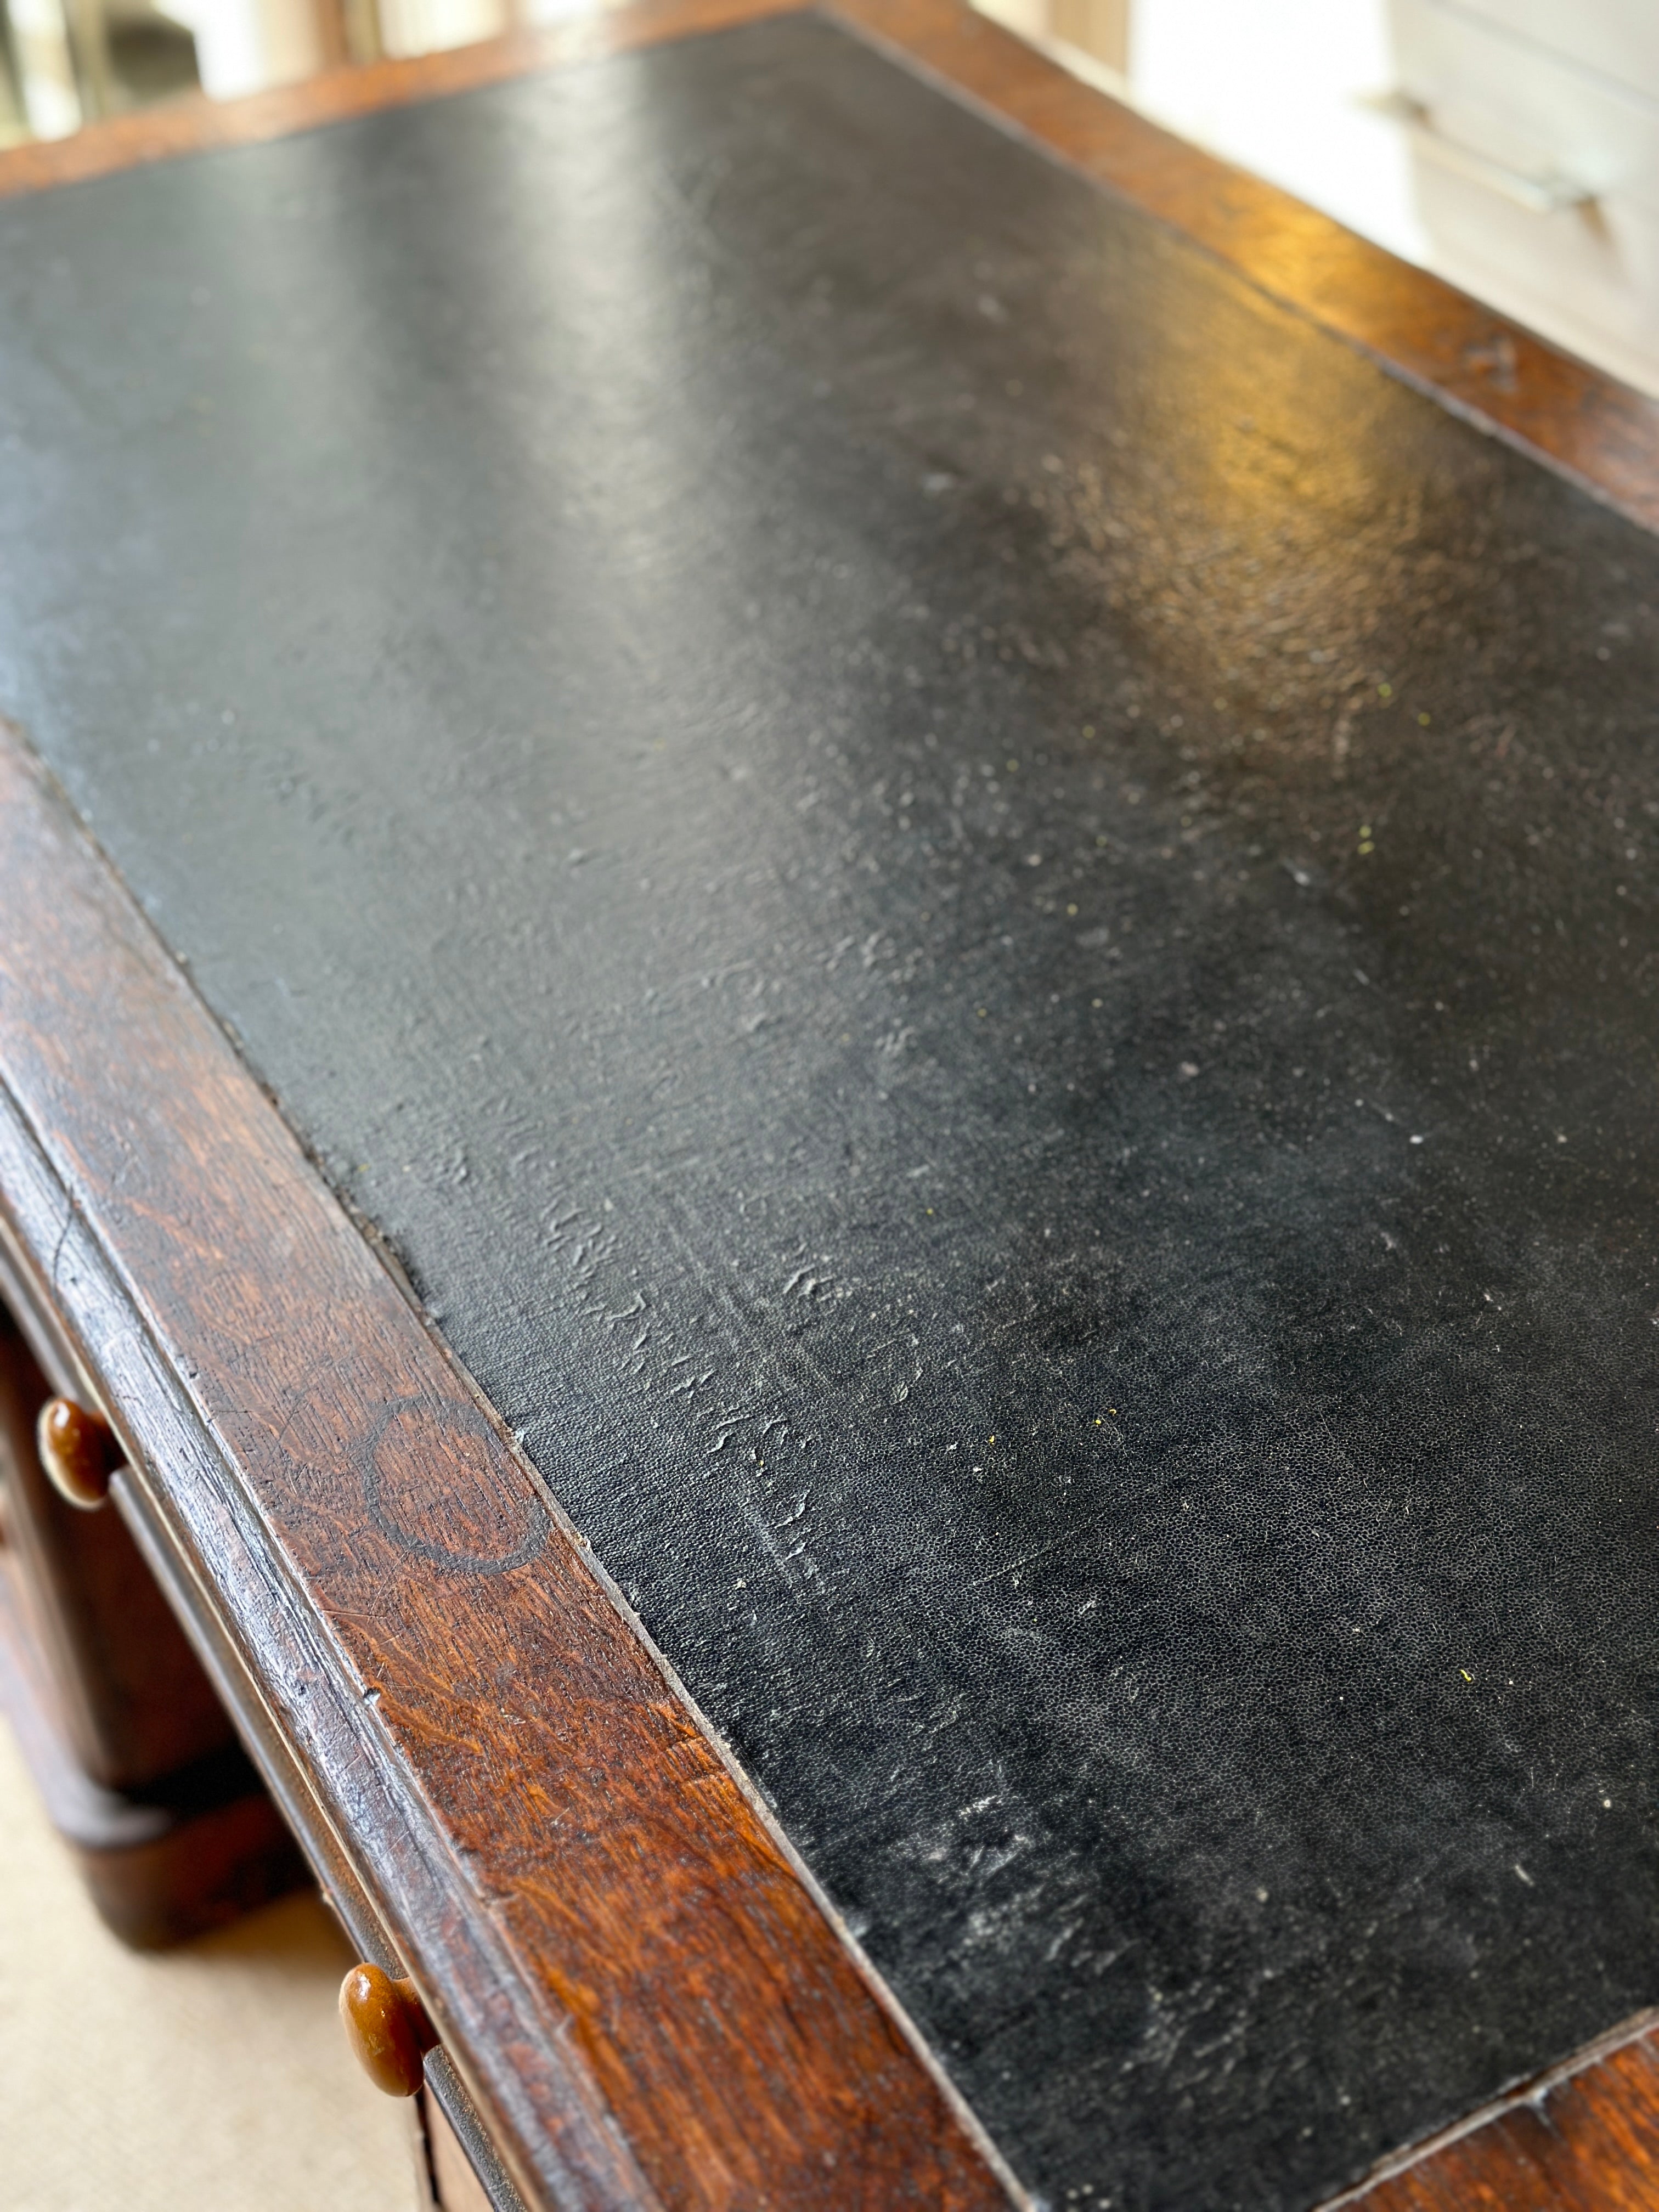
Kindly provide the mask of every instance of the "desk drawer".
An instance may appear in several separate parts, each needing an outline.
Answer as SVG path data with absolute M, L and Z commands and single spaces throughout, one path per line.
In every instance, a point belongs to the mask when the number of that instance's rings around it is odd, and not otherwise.
M 1464 149 L 1521 180 L 1570 182 L 1603 203 L 1634 203 L 1659 211 L 1659 96 L 1609 79 L 1482 22 L 1446 0 L 1393 0 L 1392 15 L 1400 90 L 1426 112 L 1426 127 L 1446 149 Z M 1658 6 L 1652 12 L 1659 39 Z
M 1392 0 L 1400 88 L 1419 118 L 1412 130 L 1416 199 L 1436 270 L 1496 307 L 1650 391 L 1659 387 L 1659 102 L 1479 19 L 1456 0 Z
M 94 1397 L 51 1316 L 0 1262 L 0 1701 L 50 1817 L 108 1926 L 131 1945 L 147 1949 L 180 1941 L 262 1903 L 304 1878 L 294 1844 L 236 1741 L 234 1729 L 118 1510 L 77 1510 L 54 1491 L 36 1450 L 35 1417 L 55 1391 L 89 1404 Z
M 1418 208 L 1433 241 L 1436 270 L 1501 312 L 1644 390 L 1659 392 L 1659 215 L 1631 201 L 1613 201 L 1598 209 L 1593 222 L 1577 210 L 1541 216 L 1515 205 L 1481 183 L 1419 156 L 1417 166 Z
M 117 1511 L 77 1511 L 54 1492 L 40 1465 L 33 1433 L 37 1413 L 54 1389 L 88 1398 L 66 1353 L 57 1356 L 49 1321 L 21 1298 L 15 1282 L 0 1304 L 0 1493 L 3 1493 L 7 1551 L 78 1761 L 94 1784 L 106 1790 L 137 1790 L 233 1746 L 234 1731 Z M 39 1358 L 18 1323 L 23 1320 L 45 1358 Z
M 1478 21 L 1516 46 L 1530 44 L 1632 90 L 1659 100 L 1659 11 L 1651 0 L 1456 0 L 1455 13 Z

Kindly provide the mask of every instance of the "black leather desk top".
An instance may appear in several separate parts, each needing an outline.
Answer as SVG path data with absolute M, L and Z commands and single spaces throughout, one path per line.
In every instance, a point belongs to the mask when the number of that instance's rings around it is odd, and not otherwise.
M 0 208 L 0 690 L 343 1189 L 374 1219 L 1026 2181 L 1056 2206 L 1305 2207 L 1386 2152 L 1659 1996 L 1655 1707 L 1659 1555 L 1655 972 L 1659 713 L 1653 541 L 1255 296 L 1203 258 L 824 24 L 802 19 Z

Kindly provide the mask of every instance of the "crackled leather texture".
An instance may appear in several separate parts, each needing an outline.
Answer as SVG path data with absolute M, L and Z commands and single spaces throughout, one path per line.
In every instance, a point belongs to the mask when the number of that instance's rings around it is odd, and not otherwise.
M 376 1224 L 1025 2182 L 1056 2206 L 1300 2208 L 1659 1995 L 1654 1741 L 1656 1573 L 1656 546 L 1638 530 L 1255 295 L 1203 256 L 825 21 L 800 18 L 56 192 L 0 208 L 0 706 L 26 728 L 336 1183 Z

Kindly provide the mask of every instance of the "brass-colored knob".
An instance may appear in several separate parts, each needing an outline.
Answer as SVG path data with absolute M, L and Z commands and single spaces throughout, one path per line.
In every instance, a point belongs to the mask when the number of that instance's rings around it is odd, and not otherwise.
M 37 1423 L 37 1446 L 40 1461 L 54 1488 L 69 1504 L 85 1510 L 95 1510 L 106 1502 L 112 1474 L 122 1463 L 122 1452 L 106 1420 L 66 1399 L 53 1398 L 42 1407 Z
M 410 2098 L 422 2086 L 424 2055 L 440 2040 L 410 1979 L 392 1978 L 374 1965 L 362 1962 L 347 1972 L 340 1990 L 339 2006 L 348 2039 L 357 2059 L 375 2086 L 389 2095 Z

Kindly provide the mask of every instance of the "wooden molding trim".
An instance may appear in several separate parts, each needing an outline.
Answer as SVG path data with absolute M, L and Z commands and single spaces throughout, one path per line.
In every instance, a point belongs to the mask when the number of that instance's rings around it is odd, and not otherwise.
M 833 0 L 830 12 L 1211 252 L 1277 301 L 1376 358 L 1385 368 L 1520 447 L 1646 526 L 1659 529 L 1659 404 L 1275 187 L 1196 149 L 1087 84 L 958 0 Z M 0 198 L 204 149 L 259 142 L 363 113 L 797 10 L 805 0 L 597 0 L 588 15 L 440 54 L 330 70 L 306 82 L 221 104 L 197 97 L 91 125 L 69 138 L 0 152 Z
M 645 2208 L 919 2203 L 986 2212 L 1019 2196 L 528 1464 L 332 1194 L 21 742 L 0 730 L 0 1218 L 24 1291 L 54 1316 L 113 1418 L 135 1471 L 115 1492 L 197 1632 L 251 1743 L 361 1936 L 365 1905 L 419 1990 L 518 2187 L 532 2205 Z
M 1364 2184 L 1326 2206 L 1325 2212 L 1648 2212 L 1659 2200 L 1659 2014 L 1649 2012 L 1611 2032 L 1589 2047 L 1429 2142 L 1389 2161 Z

